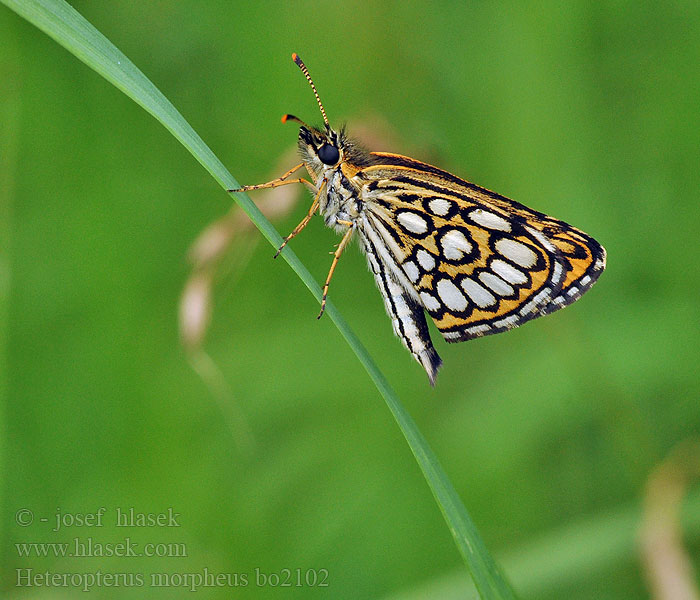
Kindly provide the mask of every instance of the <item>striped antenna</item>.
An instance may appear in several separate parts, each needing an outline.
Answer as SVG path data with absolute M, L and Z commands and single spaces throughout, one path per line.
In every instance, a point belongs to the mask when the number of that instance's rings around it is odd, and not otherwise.
M 303 72 L 312 89 L 314 93 L 316 98 L 325 123 L 330 128 L 329 122 L 327 118 L 325 110 L 321 102 L 319 95 L 313 82 L 306 66 L 302 60 L 297 53 L 292 53 L 292 59 Z

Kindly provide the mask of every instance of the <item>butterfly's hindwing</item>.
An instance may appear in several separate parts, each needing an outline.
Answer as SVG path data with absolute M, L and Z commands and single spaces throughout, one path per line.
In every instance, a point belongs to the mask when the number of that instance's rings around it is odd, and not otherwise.
M 606 253 L 596 241 L 577 229 L 424 163 L 396 155 L 373 153 L 376 163 L 361 170 L 367 227 L 380 237 L 389 260 L 397 265 L 447 341 L 456 342 L 508 330 L 538 316 L 552 312 L 574 301 L 592 285 L 604 267 Z

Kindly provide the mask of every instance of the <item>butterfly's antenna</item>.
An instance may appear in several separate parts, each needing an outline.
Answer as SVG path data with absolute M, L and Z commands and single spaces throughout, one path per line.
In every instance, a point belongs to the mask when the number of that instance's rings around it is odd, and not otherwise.
M 292 120 L 297 122 L 308 129 L 310 129 L 308 125 L 303 121 L 297 117 L 293 115 L 290 114 L 286 114 L 282 116 L 282 123 L 286 123 L 288 120 Z
M 327 118 L 326 113 L 320 99 L 319 95 L 313 82 L 306 66 L 300 57 L 296 53 L 292 53 L 292 59 L 302 71 L 310 85 L 311 86 L 316 98 L 325 123 L 330 128 L 329 122 Z

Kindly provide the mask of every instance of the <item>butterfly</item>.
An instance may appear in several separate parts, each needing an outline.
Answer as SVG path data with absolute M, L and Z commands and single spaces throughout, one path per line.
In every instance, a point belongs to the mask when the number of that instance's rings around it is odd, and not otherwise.
M 299 123 L 298 145 L 302 162 L 274 181 L 228 191 L 241 192 L 290 184 L 305 184 L 315 196 L 306 216 L 285 239 L 275 257 L 292 238 L 299 234 L 318 211 L 327 225 L 342 235 L 323 288 L 320 317 L 324 311 L 330 282 L 342 252 L 354 235 L 359 239 L 397 335 L 426 372 L 432 386 L 442 362 L 431 341 L 426 318 L 427 312 L 447 342 L 458 342 L 506 331 L 569 305 L 590 289 L 606 266 L 606 251 L 596 240 L 579 229 L 421 161 L 393 153 L 368 151 L 348 137 L 344 129 L 332 129 L 309 71 L 296 52 L 291 57 L 310 83 L 325 124 L 316 129 L 293 115 L 285 114 L 281 120 Z M 291 176 L 305 166 L 310 179 Z

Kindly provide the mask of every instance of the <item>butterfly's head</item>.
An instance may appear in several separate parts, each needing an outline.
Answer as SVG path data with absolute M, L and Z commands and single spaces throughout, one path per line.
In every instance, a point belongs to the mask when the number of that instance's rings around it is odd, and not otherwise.
M 293 52 L 292 59 L 303 72 L 313 91 L 318 103 L 324 122 L 323 128 L 316 128 L 308 125 L 300 119 L 292 115 L 287 114 L 282 117 L 282 123 L 292 119 L 300 124 L 299 137 L 299 148 L 303 159 L 309 171 L 318 176 L 322 173 L 335 168 L 343 159 L 343 142 L 344 136 L 342 132 L 340 134 L 330 127 L 325 110 L 306 66 L 297 54 Z
M 343 161 L 344 147 L 344 134 L 339 133 L 327 126 L 321 129 L 307 125 L 292 115 L 285 115 L 284 121 L 291 119 L 301 123 L 298 139 L 299 150 L 305 164 L 314 175 L 318 176 L 326 171 L 335 169 Z

